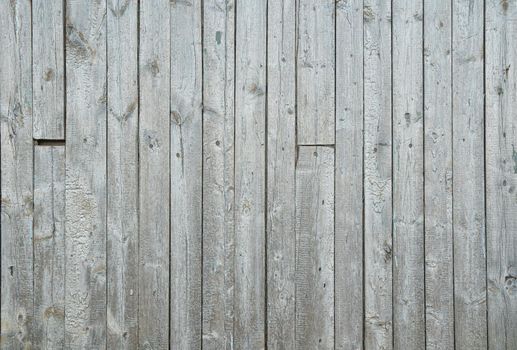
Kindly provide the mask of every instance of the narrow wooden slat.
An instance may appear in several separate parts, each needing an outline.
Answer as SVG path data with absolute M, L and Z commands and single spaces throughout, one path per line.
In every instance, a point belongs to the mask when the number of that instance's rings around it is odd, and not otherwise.
M 1 212 L 1 347 L 7 349 L 23 349 L 31 347 L 33 334 L 33 252 L 32 248 L 33 232 L 33 173 L 32 106 L 31 43 L 31 12 L 30 1 L 0 1 L 0 46 L 2 50 L 0 57 L 0 96 Z
M 296 167 L 296 348 L 303 349 L 334 349 L 334 148 L 324 146 L 301 146 L 298 150 L 298 155 Z
M 408 1 L 402 0 L 393 0 L 392 7 L 393 33 L 392 37 L 393 117 L 393 257 L 393 333 L 395 349 L 425 349 L 424 250 L 424 226 L 423 147 L 423 28 L 423 0 Z
M 484 169 L 484 90 L 483 67 L 484 63 L 483 36 L 483 0 L 460 0 L 453 2 L 453 145 L 453 213 L 454 247 L 454 268 L 455 342 L 457 350 L 468 349 L 487 349 L 486 292 L 485 202 Z
M 67 129 L 66 134 L 66 177 L 65 185 L 66 199 L 66 222 L 65 229 L 66 250 L 65 338 L 65 347 L 70 349 L 101 348 L 106 347 L 106 97 L 106 1 L 91 2 L 75 1 L 67 1 L 66 42 Z
M 335 349 L 346 350 L 358 350 L 363 348 L 363 320 L 364 316 L 363 305 L 363 193 L 363 0 L 355 0 L 348 2 L 336 2 L 336 141 L 335 198 L 336 215 L 335 221 Z
M 35 308 L 33 342 L 34 349 L 55 349 L 64 347 L 65 331 L 64 317 L 65 281 L 65 242 L 64 238 L 65 212 L 65 146 L 36 146 L 34 150 L 34 298 Z
M 107 306 L 107 349 L 136 349 L 138 342 L 138 192 L 138 80 L 137 74 L 138 66 L 138 0 L 115 0 L 108 2 L 107 20 L 108 108 L 107 190 L 107 258 L 108 262 L 107 281 L 108 285 Z
M 440 0 L 436 1 L 424 1 L 424 95 L 425 172 L 425 267 L 426 323 L 426 344 L 428 349 L 445 350 L 454 348 L 454 311 L 453 268 L 452 193 L 452 73 L 451 58 L 452 46 L 451 0 Z
M 234 114 L 235 12 L 234 1 L 205 0 L 203 10 L 203 189 L 203 343 L 203 349 L 232 349 L 234 336 L 233 320 L 234 310 L 234 240 Z
M 293 349 L 295 345 L 295 183 L 296 136 L 296 120 L 295 116 L 296 104 L 295 74 L 296 56 L 295 50 L 296 38 L 295 23 L 296 19 L 295 0 L 283 0 L 268 2 L 268 34 L 267 81 L 268 85 L 267 104 L 267 319 L 268 349 Z
M 236 36 L 235 40 L 236 50 L 235 79 L 235 238 L 235 276 L 234 283 L 235 303 L 234 348 L 261 349 L 265 347 L 265 242 L 265 216 L 266 204 L 265 164 L 266 84 L 266 67 L 267 1 L 243 0 L 238 2 L 236 14 Z
M 335 135 L 335 25 L 335 0 L 323 0 L 316 3 L 312 0 L 298 0 L 297 15 L 298 26 L 297 33 L 297 99 L 298 103 L 297 116 L 297 140 L 299 145 L 310 144 L 333 144 Z
M 170 70 L 170 0 L 151 1 L 145 0 L 140 2 L 139 15 L 139 50 L 140 107 L 139 124 L 139 208 L 140 212 L 139 235 L 139 310 L 138 314 L 139 348 L 164 349 L 169 348 L 169 331 L 170 221 Z
M 517 203 L 516 198 L 517 176 L 517 107 L 515 97 L 517 93 L 517 46 L 517 3 L 509 1 L 493 1 L 486 2 L 486 24 L 485 31 L 486 53 L 486 134 L 486 167 L 487 223 L 488 311 L 488 332 L 489 348 L 495 350 L 517 349 L 517 274 Z
M 392 317 L 392 172 L 391 77 L 391 2 L 380 0 L 364 0 L 364 7 L 364 164 L 364 221 L 364 274 L 365 344 L 365 349 L 392 349 L 393 338 Z
M 63 139 L 65 132 L 65 117 L 64 113 L 65 101 L 64 74 L 65 70 L 64 59 L 64 0 L 32 0 L 33 66 L 33 137 L 37 139 Z
M 171 341 L 171 349 L 201 349 L 201 311 L 202 233 L 202 66 L 201 39 L 201 0 L 171 2 L 171 159 L 171 282 L 170 311 L 171 323 L 170 327 Z

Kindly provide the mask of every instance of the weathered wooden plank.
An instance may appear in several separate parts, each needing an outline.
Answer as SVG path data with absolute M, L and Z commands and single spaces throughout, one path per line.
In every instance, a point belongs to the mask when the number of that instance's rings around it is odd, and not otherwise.
M 296 318 L 296 348 L 303 349 L 334 349 L 334 148 L 323 146 L 299 146 L 298 151 L 296 169 Z
M 33 138 L 38 139 L 64 139 L 65 129 L 65 97 L 64 74 L 65 70 L 64 59 L 64 0 L 32 0 L 33 68 Z
M 236 14 L 236 36 L 235 40 L 236 50 L 235 79 L 235 237 L 235 277 L 234 282 L 235 304 L 234 347 L 238 349 L 265 349 L 265 298 L 266 294 L 265 277 L 266 272 L 265 259 L 266 233 L 265 220 L 266 202 L 265 165 L 266 83 L 267 1 L 243 0 L 238 3 Z
M 513 1 L 490 1 L 486 3 L 485 37 L 486 43 L 486 131 L 485 135 L 486 139 L 487 250 L 488 306 L 488 332 L 489 348 L 494 350 L 517 349 L 517 285 L 517 203 L 515 190 L 517 186 L 517 120 L 515 116 L 517 112 L 515 97 L 517 93 L 517 73 L 516 69 L 517 55 L 517 4 Z
M 425 288 L 424 243 L 424 181 L 423 116 L 423 0 L 408 1 L 404 0 L 392 0 L 392 15 L 392 67 L 393 139 L 393 290 L 393 333 L 395 349 L 425 349 L 425 307 L 424 292 Z
M 453 145 L 453 220 L 454 237 L 455 341 L 457 350 L 468 349 L 483 349 L 487 348 L 485 238 L 484 136 L 484 90 L 483 67 L 484 63 L 483 34 L 483 0 L 460 0 L 453 2 Z
M 297 43 L 298 47 L 297 64 L 297 141 L 299 145 L 310 144 L 333 144 L 335 136 L 335 0 L 318 1 L 317 5 L 313 0 L 298 0 L 297 15 Z
M 363 299 L 364 295 L 363 282 L 363 115 L 363 0 L 354 0 L 349 2 L 341 1 L 336 3 L 336 131 L 335 206 L 337 210 L 335 223 L 335 349 L 344 350 L 358 350 L 363 348 L 364 324 Z
M 365 349 L 392 349 L 393 344 L 392 311 L 392 166 L 391 83 L 391 3 L 383 0 L 364 0 L 364 165 L 364 265 L 365 341 Z
M 31 35 L 31 12 L 30 1 L 0 1 L 0 8 L 0 46 L 2 50 L 0 57 L 0 87 L 1 193 L 1 347 L 7 349 L 23 349 L 30 348 L 32 343 L 33 305 L 33 172 L 32 110 Z
M 171 2 L 171 154 L 171 283 L 170 310 L 171 323 L 170 327 L 171 341 L 171 349 L 201 349 L 201 316 L 202 231 L 202 89 L 201 14 L 201 0 Z
M 108 2 L 107 21 L 108 108 L 107 191 L 107 251 L 108 267 L 107 276 L 108 280 L 107 311 L 107 349 L 135 349 L 138 345 L 138 194 L 138 65 L 138 0 L 114 0 Z
M 139 170 L 139 208 L 140 212 L 139 241 L 139 311 L 138 315 L 139 329 L 139 347 L 155 349 L 169 349 L 169 324 L 170 228 L 170 80 L 170 0 L 160 0 L 158 1 L 141 1 L 139 11 L 140 16 L 139 25 L 139 77 L 140 81 L 139 152 L 140 157 Z
M 446 0 L 424 1 L 424 92 L 424 117 L 425 201 L 425 251 L 426 345 L 428 349 L 454 349 L 454 310 L 453 269 L 452 192 L 452 70 L 451 59 L 452 43 L 451 2 Z
M 65 333 L 64 313 L 65 287 L 65 186 L 65 148 L 63 144 L 56 146 L 36 146 L 34 150 L 34 301 L 35 305 L 33 343 L 34 348 L 41 349 L 55 349 L 64 347 Z
M 267 245 L 267 345 L 268 349 L 295 349 L 295 180 L 296 140 L 296 83 L 295 78 L 296 54 L 295 50 L 296 40 L 295 22 L 296 22 L 295 0 L 284 0 L 268 2 L 268 33 L 267 82 L 268 86 L 267 101 Z
M 205 0 L 203 10 L 203 184 L 203 345 L 203 349 L 233 349 L 234 330 L 233 326 L 234 304 L 234 256 L 235 252 L 234 239 L 234 77 L 235 51 L 235 9 L 233 0 Z
M 70 349 L 101 348 L 106 347 L 106 97 L 106 1 L 88 2 L 75 0 L 66 2 L 66 64 L 67 68 L 66 81 L 67 90 L 66 137 L 66 179 L 65 183 L 66 203 L 66 219 L 65 230 L 66 250 L 65 338 L 65 347 Z

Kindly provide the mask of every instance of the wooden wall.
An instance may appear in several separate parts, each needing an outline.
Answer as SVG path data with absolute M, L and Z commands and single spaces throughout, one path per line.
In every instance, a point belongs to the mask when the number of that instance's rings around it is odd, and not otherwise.
M 0 0 L 1 238 L 1 349 L 398 349 L 517 350 L 517 0 Z

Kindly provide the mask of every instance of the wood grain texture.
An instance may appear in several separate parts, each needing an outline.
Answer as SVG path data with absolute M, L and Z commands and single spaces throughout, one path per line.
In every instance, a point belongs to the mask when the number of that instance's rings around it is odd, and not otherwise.
M 65 336 L 65 347 L 74 349 L 106 347 L 106 111 L 106 5 L 105 1 L 85 2 L 76 0 L 67 2 L 66 13 L 66 65 L 67 69 L 66 80 L 67 92 L 66 139 L 66 179 L 65 184 L 66 202 L 65 246 L 66 253 Z
M 334 349 L 334 148 L 323 146 L 299 146 L 298 151 L 296 169 L 296 318 L 296 348 L 303 349 Z
M 108 133 L 107 162 L 107 255 L 108 262 L 107 281 L 107 348 L 128 349 L 136 349 L 138 345 L 138 247 L 139 243 L 138 224 L 138 107 L 138 0 L 110 0 L 107 4 L 108 8 L 107 13 L 108 115 L 107 128 Z
M 139 18 L 139 85 L 140 89 L 139 100 L 140 109 L 139 122 L 139 208 L 140 212 L 139 233 L 139 328 L 139 348 L 164 349 L 169 348 L 169 334 L 170 316 L 169 312 L 170 270 L 170 126 L 171 121 L 170 112 L 171 67 L 170 56 L 170 4 L 169 0 L 151 1 L 140 1 Z
M 298 0 L 297 15 L 297 129 L 297 141 L 299 145 L 310 144 L 333 144 L 335 133 L 335 18 L 335 2 L 331 0 L 326 0 L 315 2 L 311 0 Z
M 266 69 L 267 1 L 243 0 L 237 3 L 236 17 L 235 60 L 235 229 L 235 263 L 234 290 L 235 296 L 234 323 L 234 347 L 238 349 L 265 349 L 265 298 L 266 292 L 265 277 L 265 258 L 266 242 L 265 238 L 266 182 L 265 144 L 266 140 Z
M 485 187 L 484 164 L 484 87 L 483 70 L 484 60 L 483 37 L 483 0 L 462 0 L 453 2 L 453 151 L 453 209 L 454 243 L 455 337 L 456 349 L 487 349 L 486 294 L 486 256 L 485 233 Z
M 335 349 L 344 350 L 356 350 L 363 349 L 364 324 L 363 295 L 363 192 L 363 84 L 363 0 L 355 0 L 350 2 L 342 1 L 336 3 L 336 141 L 335 178 L 335 205 L 336 209 L 335 222 Z
M 517 0 L 69 0 L 0 0 L 0 80 L 1 304 L 0 349 L 290 349 L 389 350 L 408 349 L 517 349 L 517 217 L 517 127 L 516 114 Z
M 0 101 L 1 209 L 1 347 L 7 349 L 24 349 L 32 347 L 34 306 L 33 279 L 33 165 L 32 124 L 31 26 L 30 1 L 0 1 L 0 46 L 2 50 L 0 57 Z
M 384 349 L 388 350 L 393 348 L 392 296 L 392 145 L 391 88 L 391 3 L 380 0 L 365 0 L 364 5 L 364 128 L 364 261 L 365 281 L 364 299 L 365 349 Z
M 234 113 L 235 23 L 235 3 L 231 0 L 205 0 L 203 4 L 203 160 L 203 280 L 202 345 L 204 349 L 234 349 L 234 291 L 233 284 L 235 272 L 234 183 L 234 138 L 235 134 Z
M 395 349 L 425 349 L 424 246 L 424 194 L 423 101 L 423 1 L 393 0 L 392 5 L 393 40 L 392 44 L 393 90 L 392 96 L 393 110 L 393 281 L 393 332 Z
M 515 98 L 517 91 L 516 85 L 517 77 L 516 69 L 517 51 L 516 45 L 517 31 L 517 4 L 513 2 L 488 1 L 486 5 L 485 33 L 486 47 L 486 66 L 485 70 L 486 102 L 485 136 L 486 140 L 486 190 L 487 240 L 488 334 L 489 348 L 496 350 L 517 348 L 517 307 L 517 213 L 517 205 L 515 189 L 517 185 L 517 121 L 515 117 L 517 110 Z
M 193 0 L 189 2 L 175 1 L 171 2 L 171 114 L 171 143 L 170 154 L 171 176 L 171 274 L 170 317 L 171 348 L 180 349 L 201 349 L 201 327 L 202 299 L 201 290 L 202 256 L 202 95 L 201 12 L 201 0 Z
M 64 40 L 65 36 L 64 25 L 64 0 L 33 0 L 32 5 L 32 34 L 33 60 L 32 64 L 33 76 L 33 138 L 38 139 L 64 139 L 65 133 L 65 89 Z
M 267 103 L 267 329 L 268 349 L 291 349 L 295 347 L 295 177 L 296 143 L 296 77 L 295 73 L 296 61 L 296 31 L 295 0 L 284 0 L 268 2 L 268 33 L 267 82 L 268 86 Z
M 64 145 L 58 146 L 35 146 L 34 151 L 34 283 L 34 321 L 33 346 L 38 349 L 50 349 L 63 348 L 65 339 L 65 325 L 64 321 L 65 305 L 65 207 L 65 150 Z
M 447 0 L 432 1 L 424 1 L 424 112 L 425 206 L 425 267 L 426 325 L 426 348 L 431 349 L 450 349 L 454 347 L 454 303 L 453 270 L 452 181 L 452 65 L 452 42 L 451 2 Z

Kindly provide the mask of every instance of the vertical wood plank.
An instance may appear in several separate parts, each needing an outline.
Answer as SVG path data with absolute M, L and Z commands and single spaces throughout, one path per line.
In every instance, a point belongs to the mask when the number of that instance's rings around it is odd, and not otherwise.
M 64 57 L 64 0 L 33 0 L 32 4 L 33 66 L 33 138 L 38 139 L 64 139 L 65 105 L 64 70 L 65 72 Z
M 517 279 L 517 199 L 515 191 L 517 184 L 517 121 L 515 117 L 517 106 L 515 101 L 517 76 L 516 70 L 517 52 L 516 44 L 517 30 L 517 3 L 509 1 L 492 1 L 486 2 L 486 26 L 485 30 L 486 50 L 486 172 L 487 217 L 488 317 L 488 337 L 490 349 L 499 350 L 517 348 Z
M 106 1 L 88 2 L 74 0 L 67 1 L 66 42 L 67 129 L 66 134 L 66 176 L 65 186 L 66 200 L 66 220 L 65 229 L 66 249 L 65 347 L 73 349 L 94 348 L 104 348 L 106 344 L 106 97 Z
M 334 349 L 334 151 L 332 147 L 301 146 L 298 150 L 298 157 L 296 167 L 296 348 L 303 349 Z
M 391 93 L 391 3 L 383 0 L 364 0 L 364 126 L 364 178 L 365 214 L 364 221 L 365 300 L 365 349 L 392 349 L 393 342 L 392 311 L 392 154 Z
M 297 53 L 297 99 L 298 103 L 297 116 L 297 141 L 299 145 L 310 144 L 334 144 L 335 132 L 335 0 L 323 0 L 316 3 L 312 0 L 298 0 L 297 17 L 298 17 L 297 42 L 298 48 Z
M 201 323 L 202 217 L 202 76 L 201 29 L 201 0 L 193 0 L 189 2 L 177 1 L 171 2 L 171 155 L 171 285 L 170 307 L 171 323 L 170 327 L 171 341 L 171 349 L 201 349 Z
M 269 349 L 295 349 L 295 178 L 296 142 L 296 84 L 295 77 L 296 55 L 295 51 L 296 39 L 296 21 L 295 0 L 268 1 L 268 34 L 267 81 L 268 85 L 267 102 L 267 270 L 267 335 Z
M 65 281 L 65 241 L 64 237 L 65 213 L 65 152 L 64 145 L 58 146 L 36 146 L 34 150 L 34 300 L 35 306 L 33 346 L 38 349 L 55 349 L 64 347 L 65 331 L 64 317 Z
M 235 252 L 234 239 L 234 78 L 235 52 L 235 5 L 233 0 L 205 0 L 203 10 L 203 184 L 203 341 L 203 349 L 233 349 L 234 330 L 233 326 L 234 304 L 234 256 Z
M 453 156 L 453 203 L 455 316 L 455 341 L 457 350 L 468 349 L 487 349 L 486 300 L 485 215 L 484 156 L 484 86 L 483 71 L 484 59 L 483 36 L 483 0 L 461 0 L 453 2 Z
M 440 0 L 438 1 L 424 1 L 424 92 L 424 129 L 425 191 L 425 259 L 426 332 L 426 344 L 428 349 L 454 349 L 454 308 L 453 269 L 452 192 L 452 62 L 451 58 L 452 46 L 451 0 Z
M 265 230 L 266 191 L 265 176 L 265 147 L 266 137 L 265 133 L 266 113 L 266 71 L 267 1 L 242 0 L 237 3 L 236 20 L 235 111 L 235 273 L 235 324 L 234 345 L 237 349 L 244 348 L 260 349 L 265 347 Z
M 169 348 L 169 333 L 170 213 L 170 67 L 170 2 L 166 0 L 153 1 L 145 0 L 140 2 L 139 70 L 140 88 L 139 151 L 140 158 L 139 169 L 139 206 L 140 214 L 139 237 L 139 288 L 139 348 L 164 349 Z
M 393 257 L 393 333 L 395 349 L 425 349 L 424 250 L 424 225 L 423 143 L 423 1 L 393 0 L 392 7 L 393 39 L 392 46 L 393 92 L 392 96 L 393 110 Z
M 138 0 L 112 0 L 108 2 L 107 21 L 108 102 L 107 194 L 107 258 L 108 262 L 107 329 L 107 349 L 133 349 L 138 347 L 138 197 L 138 61 Z
M 0 1 L 0 25 L 2 29 L 0 36 L 0 46 L 2 50 L 0 57 L 0 87 L 1 193 L 1 347 L 8 349 L 21 349 L 30 348 L 32 343 L 33 301 L 33 168 L 32 115 L 31 32 L 31 12 L 30 1 Z
M 337 211 L 335 221 L 335 349 L 346 350 L 358 350 L 363 348 L 363 299 L 364 295 L 363 284 L 363 142 L 363 0 L 354 0 L 349 2 L 341 1 L 336 3 L 336 135 L 335 206 Z

